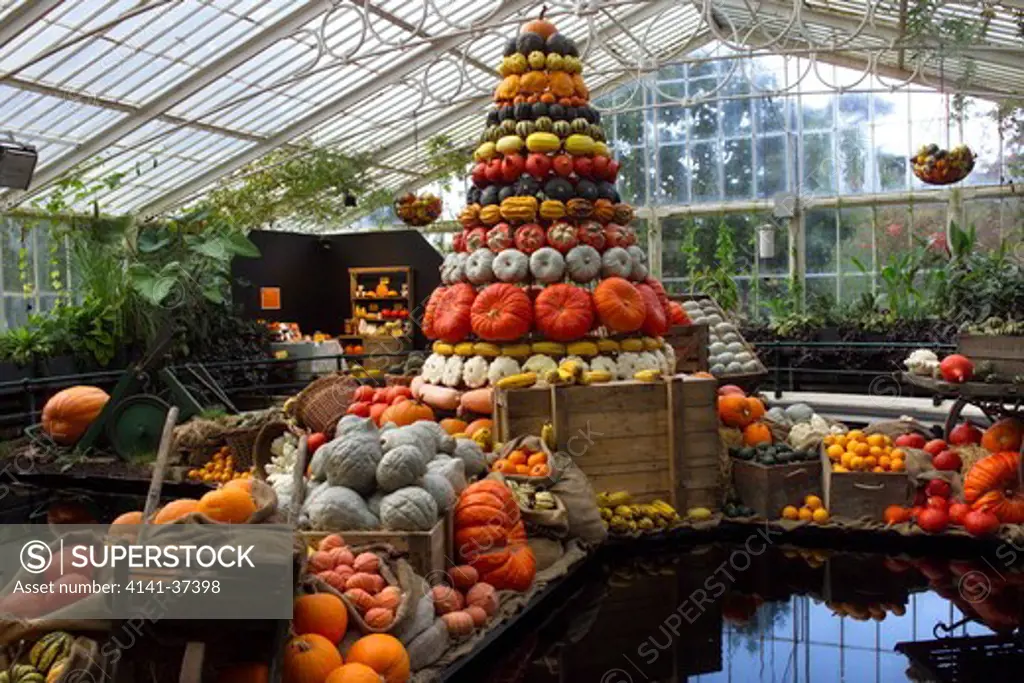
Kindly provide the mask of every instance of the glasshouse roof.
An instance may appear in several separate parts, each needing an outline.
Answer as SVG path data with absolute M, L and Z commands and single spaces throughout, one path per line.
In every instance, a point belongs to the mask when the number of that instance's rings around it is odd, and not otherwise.
M 734 60 L 742 71 L 744 58 L 775 54 L 795 58 L 806 73 L 823 63 L 839 65 L 875 84 L 894 90 L 914 85 L 996 100 L 1022 97 L 1024 2 L 946 2 L 851 0 L 545 0 L 170 0 L 0 0 L 0 133 L 38 148 L 39 164 L 31 191 L 0 193 L 4 208 L 25 205 L 73 169 L 96 178 L 126 172 L 125 182 L 98 198 L 106 211 L 157 214 L 180 208 L 272 151 L 305 140 L 344 151 L 373 153 L 375 182 L 390 189 L 414 188 L 427 182 L 423 140 L 442 133 L 457 144 L 476 137 L 495 82 L 503 41 L 524 19 L 538 15 L 543 6 L 562 31 L 582 44 L 588 85 L 598 94 L 673 64 L 708 58 L 708 46 L 715 47 L 714 59 Z M 834 89 L 859 87 L 857 80 L 827 84 Z M 695 97 L 718 97 L 719 87 Z

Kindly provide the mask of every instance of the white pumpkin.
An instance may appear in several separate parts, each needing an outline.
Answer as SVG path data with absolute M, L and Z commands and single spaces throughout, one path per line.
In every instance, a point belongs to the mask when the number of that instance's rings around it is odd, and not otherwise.
M 463 357 L 453 355 L 447 359 L 444 370 L 442 374 L 441 381 L 445 386 L 456 388 L 461 383 L 463 370 Z
M 726 375 L 740 374 L 744 371 L 743 364 L 734 361 L 727 364 L 725 371 Z
M 470 283 L 477 285 L 487 284 L 494 281 L 493 263 L 495 258 L 495 254 L 487 248 L 481 248 L 476 250 L 470 254 L 467 260 L 465 268 L 466 277 Z
M 530 271 L 535 281 L 545 284 L 551 284 L 561 280 L 565 270 L 565 263 L 563 255 L 552 247 L 541 247 L 530 256 Z
M 645 351 L 639 354 L 638 364 L 642 370 L 658 370 L 661 366 L 657 358 L 653 353 Z
M 719 355 L 727 350 L 726 344 L 719 342 L 714 342 L 709 345 L 708 350 L 709 354 L 715 356 Z
M 478 388 L 486 385 L 489 363 L 483 356 L 474 356 L 464 363 L 462 371 L 462 380 L 469 388 Z
M 529 274 L 529 257 L 524 253 L 516 249 L 504 249 L 493 259 L 492 270 L 498 281 L 509 283 L 518 283 L 526 281 Z
M 602 259 L 602 269 L 601 273 L 604 278 L 615 277 L 628 278 L 632 271 L 632 261 L 630 256 L 626 249 L 619 247 L 613 247 L 604 252 Z
M 367 421 L 358 428 L 349 431 L 341 437 L 324 444 L 320 449 L 328 449 L 323 458 L 323 471 L 329 485 L 333 487 L 346 487 L 364 495 L 373 492 L 376 467 L 382 456 L 379 433 L 372 421 Z
M 589 371 L 590 367 L 588 362 L 581 357 L 576 355 L 570 355 L 561 359 L 558 365 L 560 365 L 568 361 L 574 361 L 581 367 L 581 371 L 585 372 Z
M 741 368 L 744 373 L 758 373 L 761 369 L 760 363 L 756 360 L 751 360 L 746 362 L 742 363 Z
M 433 496 L 422 488 L 411 486 L 399 489 L 383 498 L 380 505 L 380 520 L 384 528 L 391 530 L 416 531 L 430 531 L 436 523 L 438 518 L 438 508 Z
M 376 472 L 376 481 L 379 489 L 386 492 L 391 492 L 413 484 L 427 472 L 427 466 L 420 450 L 411 445 L 401 445 L 386 452 L 377 467 Z
M 446 285 L 453 284 L 452 275 L 452 269 L 455 265 L 457 261 L 457 254 L 453 252 L 446 255 L 440 267 L 441 282 Z
M 520 373 L 520 368 L 519 364 L 514 358 L 502 356 L 494 359 L 490 364 L 488 371 L 488 380 L 491 385 L 495 385 L 502 378 Z
M 428 357 L 423 366 L 421 372 L 422 377 L 429 383 L 434 384 L 440 383 L 446 366 L 446 357 L 435 353 Z
M 487 461 L 486 456 L 478 443 L 469 438 L 457 438 L 453 458 L 457 459 L 463 463 L 465 476 L 474 477 L 487 471 Z M 428 469 L 432 467 L 428 463 Z
M 605 356 L 597 356 L 591 360 L 590 367 L 591 371 L 606 371 L 610 373 L 613 379 L 618 379 L 618 367 L 616 362 L 613 358 Z
M 454 488 L 444 475 L 438 472 L 427 472 L 418 481 L 416 485 L 428 492 L 434 499 L 440 513 L 446 512 L 453 507 L 457 497 Z
M 370 510 L 362 497 L 354 490 L 340 486 L 327 486 L 312 496 L 303 508 L 303 514 L 313 530 L 372 530 L 379 527 L 379 520 Z
M 640 370 L 639 353 L 629 352 L 620 353 L 617 359 L 617 376 L 621 379 L 632 379 L 635 374 Z
M 574 281 L 580 283 L 586 283 L 595 279 L 600 275 L 602 263 L 601 256 L 595 248 L 589 245 L 583 244 L 572 248 L 565 258 L 568 275 Z
M 549 356 L 541 354 L 534 354 L 522 365 L 522 372 L 532 372 L 542 377 L 546 373 L 552 370 L 556 370 L 558 366 L 557 362 Z
M 724 375 L 726 371 L 726 366 L 720 363 L 716 363 L 711 366 L 709 371 L 713 376 L 718 377 Z
M 648 269 L 646 263 L 646 256 L 642 249 L 636 245 L 632 245 L 626 248 L 631 260 L 631 269 L 629 278 L 634 281 L 642 281 L 647 279 L 648 273 Z

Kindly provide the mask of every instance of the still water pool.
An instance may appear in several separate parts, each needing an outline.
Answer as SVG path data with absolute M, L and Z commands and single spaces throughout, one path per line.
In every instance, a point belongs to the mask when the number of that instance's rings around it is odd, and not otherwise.
M 531 612 L 540 613 L 528 627 L 511 631 L 482 653 L 483 667 L 470 667 L 452 680 L 553 683 L 642 683 L 680 681 L 751 683 L 847 681 L 883 683 L 906 681 L 1024 681 L 1024 643 L 1014 635 L 1024 614 L 1024 570 L 1003 565 L 993 556 L 967 560 L 841 552 L 774 545 L 767 547 L 737 545 L 703 545 L 692 549 L 635 556 L 607 551 L 580 570 L 565 589 Z

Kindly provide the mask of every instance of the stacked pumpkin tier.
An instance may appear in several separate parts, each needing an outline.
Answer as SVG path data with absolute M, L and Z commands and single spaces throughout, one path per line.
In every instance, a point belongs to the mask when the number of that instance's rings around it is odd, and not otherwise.
M 661 338 L 671 325 L 689 322 L 680 306 L 669 300 L 660 282 L 649 276 L 645 253 L 637 244 L 633 208 L 621 200 L 614 184 L 620 167 L 610 154 L 598 110 L 589 106 L 589 92 L 582 77 L 577 47 L 547 20 L 527 22 L 520 34 L 508 42 L 499 70 L 502 76 L 474 160 L 468 204 L 458 217 L 465 230 L 454 239 L 454 252 L 447 255 L 441 267 L 442 285 L 430 296 L 422 322 L 426 337 L 436 341 L 422 371 L 423 383 L 434 386 L 423 398 L 441 408 L 460 405 L 460 390 L 470 390 L 460 406 L 476 413 L 489 405 L 488 386 L 525 386 L 551 377 L 569 360 L 573 371 L 593 382 L 632 378 L 641 372 L 670 374 L 675 364 L 672 350 Z

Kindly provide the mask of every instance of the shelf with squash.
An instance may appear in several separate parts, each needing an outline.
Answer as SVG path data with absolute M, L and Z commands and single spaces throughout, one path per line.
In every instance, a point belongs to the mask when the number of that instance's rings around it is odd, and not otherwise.
M 423 399 L 471 412 L 489 407 L 492 387 L 523 387 L 535 384 L 598 383 L 621 379 L 654 380 L 675 370 L 674 350 L 662 338 L 672 324 L 687 324 L 688 318 L 680 305 L 669 300 L 662 284 L 649 274 L 644 251 L 637 244 L 633 208 L 621 200 L 615 185 L 619 167 L 606 143 L 600 112 L 591 106 L 576 46 L 565 36 L 550 39 L 509 40 L 499 70 L 502 76 L 476 150 L 466 205 L 458 217 L 463 229 L 441 266 L 442 285 L 429 297 L 423 319 L 423 331 L 434 344 L 413 393 L 432 386 Z

